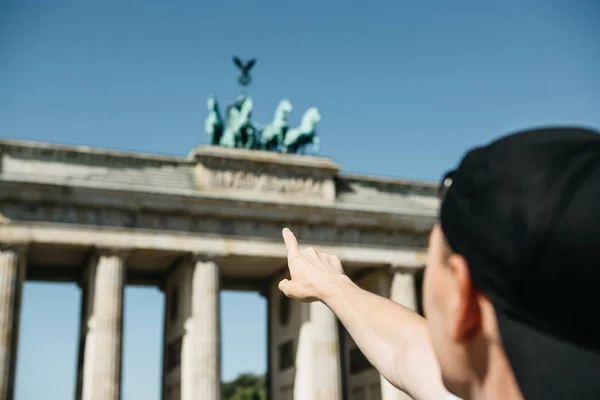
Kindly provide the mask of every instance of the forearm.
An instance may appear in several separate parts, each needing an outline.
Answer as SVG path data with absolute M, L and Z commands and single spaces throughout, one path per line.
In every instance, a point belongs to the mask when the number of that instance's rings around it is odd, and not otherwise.
M 338 317 L 364 355 L 383 376 L 395 386 L 407 392 L 416 399 L 439 399 L 446 394 L 439 373 L 439 367 L 429 340 L 429 335 L 424 319 L 416 313 L 390 300 L 361 289 L 344 276 L 339 284 L 331 288 L 323 300 Z

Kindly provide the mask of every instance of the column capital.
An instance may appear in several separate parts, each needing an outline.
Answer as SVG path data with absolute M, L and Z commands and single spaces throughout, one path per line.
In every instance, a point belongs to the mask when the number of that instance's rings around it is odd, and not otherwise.
M 408 274 L 415 274 L 424 269 L 425 266 L 414 267 L 410 266 L 409 267 L 401 265 L 397 265 L 393 264 L 387 268 L 387 272 L 391 275 L 393 275 L 397 273 Z
M 417 291 L 417 281 L 419 269 L 399 269 L 393 274 L 390 285 L 390 292 L 389 296 L 391 300 L 404 306 L 405 307 L 414 311 L 418 311 L 419 305 L 419 301 Z
M 216 254 L 217 253 L 196 252 L 192 252 L 190 253 L 189 254 L 189 259 L 194 263 L 208 263 L 210 262 L 218 264 L 222 257 Z
M 26 253 L 29 246 L 29 243 L 23 242 L 12 242 L 10 243 L 0 242 L 0 252 L 11 251 L 11 252 L 15 252 L 17 255 L 22 256 Z
M 123 260 L 127 259 L 134 250 L 130 248 L 110 247 L 96 247 L 94 252 L 96 256 L 115 256 L 120 258 Z

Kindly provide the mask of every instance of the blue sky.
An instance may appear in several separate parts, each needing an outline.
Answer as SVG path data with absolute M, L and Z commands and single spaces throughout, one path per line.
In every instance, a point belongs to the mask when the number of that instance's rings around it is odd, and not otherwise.
M 318 127 L 322 140 L 322 153 L 340 163 L 345 171 L 408 178 L 434 180 L 458 161 L 465 149 L 516 129 L 547 124 L 575 124 L 600 128 L 600 24 L 600 4 L 591 0 L 566 1 L 442 2 L 375 1 L 360 3 L 309 0 L 293 1 L 161 2 L 114 2 L 0 0 L 0 136 L 5 137 L 86 145 L 185 156 L 195 145 L 207 142 L 203 130 L 207 95 L 215 94 L 223 105 L 234 99 L 238 92 L 231 54 L 258 58 L 250 94 L 255 98 L 255 120 L 269 122 L 278 100 L 288 97 L 296 107 L 291 122 L 296 125 L 305 109 L 316 104 L 324 117 Z M 73 398 L 80 294 L 75 285 L 27 283 L 25 287 L 17 383 L 17 400 Z M 124 399 L 159 399 L 162 294 L 155 288 L 127 288 L 125 300 Z M 223 377 L 228 380 L 243 371 L 265 371 L 265 302 L 256 293 L 223 293 Z

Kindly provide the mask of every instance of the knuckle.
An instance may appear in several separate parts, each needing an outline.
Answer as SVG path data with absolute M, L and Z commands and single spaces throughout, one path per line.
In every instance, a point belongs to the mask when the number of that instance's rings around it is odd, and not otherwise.
M 316 248 L 315 250 L 313 247 L 309 247 L 307 248 L 303 251 L 305 254 L 309 254 L 313 255 L 317 254 Z

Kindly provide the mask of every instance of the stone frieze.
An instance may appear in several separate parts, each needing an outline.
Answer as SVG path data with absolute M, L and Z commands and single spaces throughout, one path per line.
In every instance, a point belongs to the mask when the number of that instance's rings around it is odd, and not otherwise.
M 285 225 L 294 230 L 302 241 L 313 243 L 327 243 L 366 244 L 373 246 L 396 247 L 414 246 L 418 247 L 426 245 L 428 232 L 412 232 L 398 228 L 394 229 L 369 226 L 337 226 L 329 222 L 308 224 L 298 221 L 275 221 L 252 219 L 245 217 L 234 218 L 205 215 L 168 214 L 145 210 L 137 211 L 79 206 L 43 204 L 28 204 L 11 202 L 0 205 L 0 213 L 10 222 L 30 222 L 72 224 L 114 228 L 138 229 L 229 236 L 251 237 L 278 240 L 281 236 L 281 230 Z

